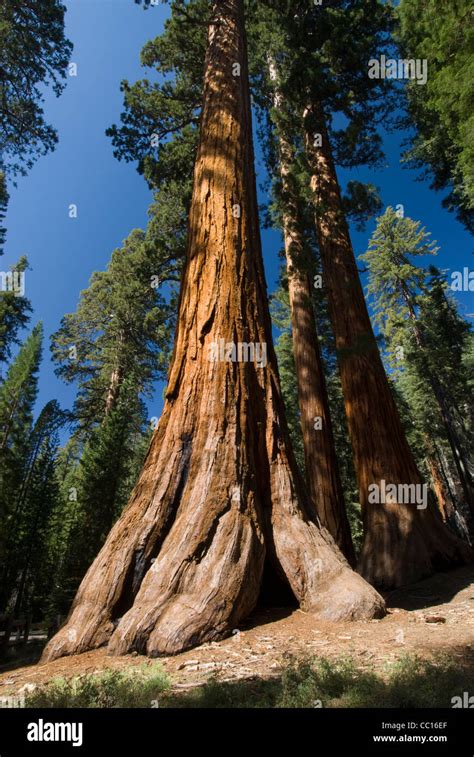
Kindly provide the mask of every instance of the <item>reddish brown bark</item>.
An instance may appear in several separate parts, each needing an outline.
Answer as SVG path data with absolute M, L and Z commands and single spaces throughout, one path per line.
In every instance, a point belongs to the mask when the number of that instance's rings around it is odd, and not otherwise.
M 438 462 L 430 452 L 426 459 L 426 463 L 428 468 L 433 489 L 443 521 L 447 522 L 454 513 L 454 508 L 448 494 L 445 489 L 445 484 L 439 466 Z
M 318 239 L 331 320 L 335 338 L 349 431 L 353 448 L 365 531 L 360 567 L 361 573 L 373 584 L 387 589 L 417 580 L 439 568 L 446 568 L 472 559 L 472 552 L 447 530 L 431 505 L 424 510 L 399 501 L 376 504 L 369 501 L 369 486 L 382 486 L 382 481 L 397 485 L 422 484 L 422 479 L 408 445 L 388 382 L 370 321 L 342 206 L 340 192 L 322 107 L 316 102 L 305 113 L 307 155 L 312 174 L 311 186 L 314 194 Z
M 113 654 L 137 649 L 150 655 L 175 652 L 228 633 L 255 607 L 261 590 L 264 565 L 271 566 L 277 584 L 289 587 L 302 608 L 325 618 L 368 618 L 383 612 L 382 598 L 348 566 L 329 534 L 315 522 L 289 446 L 272 339 L 260 245 L 252 146 L 250 107 L 241 0 L 224 0 L 214 5 L 207 52 L 200 142 L 196 162 L 190 215 L 187 260 L 182 282 L 176 340 L 164 410 L 135 490 L 128 505 L 82 583 L 65 627 L 49 642 L 42 659 L 49 659 L 106 644 Z M 254 362 L 210 361 L 208 348 L 223 337 L 226 341 L 267 344 L 268 364 L 259 369 Z M 240 63 L 240 75 L 233 75 L 233 64 Z M 237 203 L 241 214 L 231 212 Z
M 292 335 L 305 462 L 307 486 L 321 522 L 328 530 L 351 565 L 355 565 L 356 559 L 344 499 L 335 447 L 327 390 L 312 301 L 311 280 L 303 236 L 298 197 L 291 171 L 293 152 L 291 145 L 285 136 L 278 117 L 284 107 L 283 97 L 279 89 L 276 65 L 272 60 L 269 65 L 270 78 L 273 82 L 275 118 L 277 122 L 280 172 L 282 184 L 283 222 L 283 232 L 288 280 L 288 287 L 292 327 Z M 316 418 L 321 422 L 321 428 L 315 428 Z

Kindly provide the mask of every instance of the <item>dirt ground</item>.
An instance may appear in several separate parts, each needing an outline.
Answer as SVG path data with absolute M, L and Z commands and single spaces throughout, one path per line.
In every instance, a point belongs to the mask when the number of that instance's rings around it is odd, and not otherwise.
M 207 643 L 180 655 L 160 658 L 160 662 L 177 690 L 196 687 L 215 674 L 223 681 L 260 677 L 265 678 L 278 675 L 290 657 L 331 657 L 351 656 L 359 666 L 381 673 L 400 657 L 410 653 L 426 658 L 444 652 L 474 672 L 474 565 L 441 574 L 404 589 L 397 590 L 386 597 L 389 610 L 387 616 L 380 620 L 334 623 L 318 621 L 300 610 L 271 609 L 258 611 L 228 638 L 222 641 Z M 137 654 L 111 658 L 102 648 L 94 651 L 44 664 L 34 664 L 0 673 L 0 697 L 18 694 L 26 684 L 41 685 L 56 677 L 70 677 L 97 672 L 107 668 L 120 669 L 154 662 Z

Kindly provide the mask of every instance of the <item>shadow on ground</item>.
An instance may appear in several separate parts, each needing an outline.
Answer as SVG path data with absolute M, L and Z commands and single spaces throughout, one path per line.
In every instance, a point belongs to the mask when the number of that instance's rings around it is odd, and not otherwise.
M 448 603 L 461 591 L 474 583 L 474 565 L 469 565 L 458 569 L 443 573 L 438 573 L 413 585 L 402 587 L 391 592 L 385 596 L 387 607 L 396 607 L 407 610 L 416 610 Z M 474 606 L 474 586 L 471 598 Z

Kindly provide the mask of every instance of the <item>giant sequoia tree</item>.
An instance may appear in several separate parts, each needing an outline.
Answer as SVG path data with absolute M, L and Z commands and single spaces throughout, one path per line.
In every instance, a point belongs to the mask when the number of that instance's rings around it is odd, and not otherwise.
M 361 572 L 371 583 L 388 588 L 417 580 L 439 568 L 453 566 L 471 558 L 468 549 L 447 531 L 430 504 L 426 509 L 418 509 L 415 503 L 396 498 L 385 502 L 374 502 L 369 496 L 372 485 L 382 487 L 382 481 L 399 487 L 422 485 L 422 478 L 407 442 L 374 335 L 360 282 L 342 202 L 322 105 L 313 102 L 306 114 L 308 159 L 313 170 L 312 185 L 315 197 L 317 227 L 330 313 L 338 351 L 340 371 L 350 435 L 353 447 L 364 523 L 365 537 L 361 557 Z M 320 143 L 315 140 L 315 134 L 323 135 Z
M 347 516 L 336 454 L 325 378 L 312 300 L 311 252 L 305 242 L 304 223 L 300 207 L 301 201 L 297 179 L 293 174 L 294 150 L 285 132 L 284 101 L 278 82 L 279 77 L 275 59 L 270 58 L 269 71 L 274 88 L 273 110 L 277 133 L 279 171 L 281 180 L 281 205 L 282 225 L 286 262 L 289 299 L 291 313 L 293 345 L 305 462 L 306 477 L 308 488 L 319 517 L 351 564 L 355 564 L 355 555 Z M 322 424 L 320 428 L 315 428 L 315 422 Z
M 381 154 L 377 123 L 387 115 L 386 81 L 368 79 L 367 60 L 386 51 L 386 39 L 390 24 L 390 8 L 377 0 L 363 0 L 356 4 L 340 0 L 329 7 L 299 5 L 297 9 L 282 2 L 279 6 L 286 9 L 286 53 L 283 64 L 286 70 L 284 94 L 295 113 L 299 109 L 313 196 L 318 242 L 330 316 L 336 344 L 342 386 L 359 487 L 365 534 L 361 558 L 361 572 L 370 582 L 382 587 L 389 588 L 416 580 L 438 568 L 452 566 L 471 557 L 464 545 L 451 536 L 430 506 L 423 511 L 400 496 L 377 502 L 368 498 L 371 489 L 389 483 L 401 491 L 423 483 L 407 442 L 383 366 L 367 309 L 352 248 L 344 205 L 335 168 L 335 157 L 341 165 L 377 164 Z M 336 129 L 333 117 L 341 114 L 348 120 L 343 130 Z
M 251 121 L 242 0 L 223 0 L 213 4 L 206 63 L 200 139 L 196 161 L 189 224 L 187 259 L 181 287 L 177 332 L 164 409 L 141 475 L 127 507 L 83 581 L 66 625 L 47 645 L 44 660 L 108 643 L 110 652 L 123 653 L 134 648 L 152 655 L 175 652 L 222 635 L 238 624 L 256 605 L 264 581 L 272 582 L 274 591 L 290 589 L 301 606 L 325 618 L 369 618 L 383 611 L 383 600 L 361 577 L 352 572 L 330 536 L 318 523 L 298 474 L 288 438 L 273 347 L 260 244 L 253 159 Z M 211 360 L 213 345 L 221 340 L 236 345 L 266 345 L 268 361 L 259 365 L 251 360 Z

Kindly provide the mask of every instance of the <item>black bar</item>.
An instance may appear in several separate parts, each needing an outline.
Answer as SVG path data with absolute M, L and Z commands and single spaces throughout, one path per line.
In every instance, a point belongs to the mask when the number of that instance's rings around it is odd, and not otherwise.
M 0 709 L 0 757 L 17 757 L 21 755 L 99 755 L 106 757 L 113 754 L 139 756 L 142 750 L 158 755 L 174 750 L 181 753 L 190 748 L 194 754 L 203 750 L 208 754 L 241 751 L 245 757 L 251 744 L 253 754 L 261 746 L 266 754 L 273 743 L 286 750 L 293 743 L 295 752 L 319 756 L 336 754 L 359 755 L 448 755 L 452 757 L 474 757 L 474 718 L 469 709 L 326 709 L 322 708 L 293 710 L 247 709 L 156 709 Z M 64 741 L 29 741 L 26 735 L 47 737 L 51 733 L 61 738 L 61 731 L 53 732 L 48 724 L 64 723 L 63 736 L 80 741 L 80 730 L 73 731 L 71 724 L 82 725 L 82 743 L 76 746 Z

